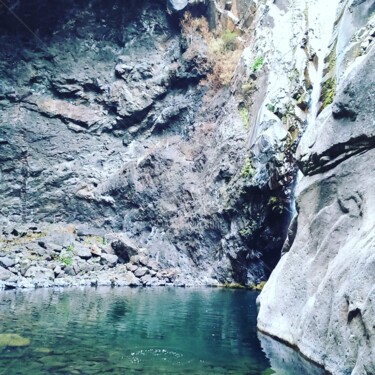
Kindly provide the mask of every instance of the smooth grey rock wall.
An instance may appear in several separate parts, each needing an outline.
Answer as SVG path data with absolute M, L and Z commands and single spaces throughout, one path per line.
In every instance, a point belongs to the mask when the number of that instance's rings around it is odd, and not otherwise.
M 258 329 L 297 347 L 305 356 L 318 363 L 334 374 L 375 374 L 375 260 L 374 256 L 375 236 L 375 176 L 374 172 L 375 154 L 374 134 L 375 128 L 375 49 L 371 39 L 366 48 L 359 48 L 373 31 L 374 19 L 368 12 L 370 2 L 365 2 L 347 3 L 347 9 L 361 6 L 368 23 L 361 29 L 356 31 L 356 37 L 351 38 L 351 45 L 345 47 L 347 61 L 337 73 L 338 85 L 333 103 L 323 110 L 314 126 L 308 128 L 301 141 L 299 148 L 299 165 L 306 176 L 302 177 L 297 187 L 297 205 L 298 217 L 291 228 L 284 254 L 259 297 L 260 309 L 258 319 Z M 353 49 L 358 51 L 353 58 Z

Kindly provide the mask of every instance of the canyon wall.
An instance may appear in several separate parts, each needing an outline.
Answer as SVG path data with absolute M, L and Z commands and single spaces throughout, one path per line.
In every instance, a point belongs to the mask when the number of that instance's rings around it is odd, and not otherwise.
M 267 59 L 267 50 L 247 48 L 241 58 L 241 50 L 252 43 L 252 27 L 266 18 L 265 33 L 272 28 L 266 5 L 253 2 L 233 2 L 231 10 L 222 2 L 108 1 L 92 0 L 85 4 L 72 0 L 63 3 L 40 1 L 5 2 L 0 9 L 1 24 L 0 147 L 1 177 L 0 183 L 1 256 L 12 260 L 2 263 L 3 279 L 13 286 L 22 278 L 36 276 L 27 267 L 42 267 L 42 276 L 48 273 L 48 286 L 57 277 L 101 271 L 117 263 L 101 256 L 100 265 L 91 263 L 90 252 L 97 257 L 101 253 L 119 256 L 119 263 L 126 263 L 132 255 L 145 255 L 163 270 L 170 270 L 168 281 L 180 284 L 202 284 L 235 283 L 254 285 L 267 278 L 279 259 L 291 215 L 292 187 L 296 169 L 290 157 L 296 145 L 296 129 L 299 125 L 289 115 L 290 123 L 285 129 L 281 119 L 287 112 L 286 103 L 261 117 L 262 129 L 254 133 L 255 112 L 262 106 L 264 86 L 269 74 L 269 65 L 277 62 Z M 215 84 L 210 81 L 216 57 L 226 64 L 222 54 L 224 48 L 233 48 L 237 58 L 217 74 Z M 182 33 L 180 23 L 186 8 L 194 15 L 187 27 L 198 20 L 201 25 Z M 202 34 L 201 15 L 206 15 L 211 24 L 210 41 Z M 110 244 L 121 239 L 125 255 Z M 221 45 L 213 58 L 210 42 Z M 229 38 L 228 47 L 221 47 L 226 34 Z M 253 157 L 251 150 L 255 143 L 257 150 Z M 230 38 L 235 39 L 235 46 L 230 46 Z M 90 244 L 95 241 L 96 251 Z
M 373 39 L 375 35 L 374 3 L 370 1 L 350 1 L 338 3 L 335 23 L 324 73 L 321 101 L 325 100 L 330 91 L 332 102 L 328 101 L 315 122 L 310 123 L 302 138 L 297 152 L 298 164 L 304 175 L 297 184 L 297 216 L 293 221 L 281 260 L 272 274 L 259 299 L 260 309 L 258 320 L 259 329 L 296 347 L 308 358 L 320 364 L 334 374 L 371 374 L 375 372 L 375 321 L 374 317 L 375 299 L 374 246 L 375 242 L 374 209 L 375 196 L 374 157 L 375 108 L 374 73 L 375 69 Z
M 374 374 L 374 204 L 373 173 L 374 151 L 374 2 L 369 0 L 260 0 L 206 1 L 202 0 L 134 1 L 32 1 L 7 1 L 0 5 L 0 222 L 0 287 L 69 286 L 68 277 L 82 277 L 81 284 L 138 285 L 211 285 L 238 283 L 251 286 L 267 279 L 279 260 L 282 247 L 284 253 L 260 297 L 259 329 L 298 348 L 304 355 L 336 374 Z

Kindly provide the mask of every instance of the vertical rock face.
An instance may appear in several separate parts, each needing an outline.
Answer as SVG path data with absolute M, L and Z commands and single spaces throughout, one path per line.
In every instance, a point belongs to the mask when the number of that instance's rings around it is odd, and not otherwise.
M 340 20 L 336 23 L 326 67 L 321 99 L 325 107 L 318 117 L 316 124 L 309 126 L 300 143 L 298 154 L 298 163 L 304 174 L 297 187 L 297 207 L 298 215 L 289 244 L 290 250 L 283 256 L 259 298 L 260 307 L 258 326 L 262 331 L 277 337 L 297 347 L 305 356 L 319 363 L 334 374 L 369 374 L 375 372 L 375 272 L 374 254 L 375 234 L 374 208 L 375 203 L 374 172 L 375 93 L 374 89 L 375 51 L 373 44 L 375 22 L 373 1 L 351 1 L 339 4 Z M 333 98 L 333 103 L 327 100 L 328 95 Z
M 253 284 L 265 279 L 278 261 L 290 214 L 291 187 L 295 170 L 291 164 L 283 166 L 295 144 L 277 115 L 270 113 L 263 129 L 250 143 L 247 136 L 252 132 L 251 119 L 259 107 L 262 83 L 267 77 L 267 60 L 250 47 L 239 64 L 233 81 L 214 91 L 204 81 L 213 69 L 208 62 L 209 49 L 200 36 L 181 35 L 179 12 L 169 15 L 164 1 L 125 2 L 120 0 L 79 2 L 74 0 L 62 2 L 33 1 L 7 2 L 0 8 L 1 27 L 0 142 L 1 179 L 0 188 L 2 225 L 9 228 L 18 223 L 72 223 L 126 235 L 134 241 L 136 248 L 146 248 L 151 258 L 158 261 L 161 269 L 177 268 L 178 272 L 199 283 L 233 283 Z M 219 1 L 213 6 L 201 1 L 171 2 L 177 12 L 186 5 L 196 13 L 206 11 L 215 14 L 216 24 L 247 28 L 260 22 L 267 6 L 240 0 L 229 4 Z M 250 150 L 256 142 L 258 151 L 253 160 Z M 189 55 L 188 45 L 196 42 L 196 51 Z M 272 27 L 272 21 L 268 18 L 265 32 Z M 243 37 L 241 43 L 250 44 Z M 229 73 L 237 67 L 237 60 Z

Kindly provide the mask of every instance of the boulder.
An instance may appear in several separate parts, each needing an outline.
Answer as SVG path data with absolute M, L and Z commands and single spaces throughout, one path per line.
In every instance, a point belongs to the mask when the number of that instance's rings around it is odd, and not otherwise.
M 138 266 L 134 264 L 130 263 L 129 263 L 127 264 L 126 265 L 126 269 L 132 272 L 136 271 L 138 268 Z
M 131 257 L 137 254 L 139 250 L 135 243 L 125 236 L 121 236 L 120 238 L 116 238 L 115 240 L 111 242 L 111 246 L 114 251 L 114 252 L 119 258 L 122 263 L 126 263 L 129 262 L 130 258 Z
M 98 246 L 94 245 L 93 244 L 90 248 L 90 249 L 92 256 L 99 257 L 101 256 L 102 252 L 102 251 Z
M 116 265 L 118 261 L 118 257 L 115 255 L 102 253 L 104 254 L 101 255 L 100 264 L 105 265 L 109 266 L 107 267 L 112 267 L 116 266 Z
M 64 272 L 69 276 L 75 276 L 77 273 L 74 266 L 70 265 L 68 265 L 64 268 Z
M 35 281 L 42 281 L 40 282 L 47 281 L 53 281 L 55 277 L 53 270 L 46 268 L 38 266 L 32 266 L 25 272 L 25 277 L 31 278 Z
M 57 277 L 61 274 L 63 273 L 62 269 L 60 265 L 57 265 L 53 270 L 53 271 L 55 275 L 55 277 Z
M 139 264 L 140 255 L 135 255 L 131 256 L 129 260 L 131 264 Z
M 149 259 L 147 266 L 151 269 L 155 271 L 158 271 L 159 268 L 158 263 L 156 260 Z
M 0 257 L 0 266 L 5 267 L 3 268 L 8 268 L 13 267 L 16 263 L 15 259 L 5 256 L 7 257 Z
M 0 267 L 0 280 L 5 281 L 9 279 L 13 276 L 14 276 L 14 274 L 5 268 L 1 266 Z
M 149 257 L 146 255 L 141 255 L 139 259 L 139 263 L 143 266 L 148 266 L 149 262 Z
M 141 267 L 137 269 L 134 273 L 135 276 L 140 278 L 141 276 L 142 278 L 145 274 L 149 272 L 148 268 L 145 267 Z
M 53 243 L 49 243 L 48 245 L 49 249 L 56 253 L 61 253 L 61 252 L 63 249 L 63 247 L 59 245 Z
M 26 258 L 27 259 L 22 259 L 22 261 L 20 263 L 20 272 L 22 276 L 26 276 L 25 275 L 28 269 L 31 265 L 31 260 Z
M 139 286 L 141 285 L 141 281 L 131 272 L 127 272 L 127 273 L 124 278 L 127 285 L 130 286 Z
M 76 245 L 74 248 L 74 254 L 79 257 L 83 259 L 89 259 L 92 257 L 92 253 L 90 249 L 91 248 L 89 248 L 85 246 L 80 245 Z
M 143 285 L 146 286 L 153 286 L 157 285 L 159 280 L 155 277 L 152 277 L 150 274 L 146 274 L 140 279 Z
M 90 108 L 83 105 L 75 105 L 63 100 L 56 99 L 35 95 L 27 99 L 29 109 L 35 110 L 48 117 L 58 117 L 65 121 L 71 121 L 79 125 L 86 127 L 90 127 L 102 121 L 101 113 L 102 113 L 100 106 L 93 106 Z

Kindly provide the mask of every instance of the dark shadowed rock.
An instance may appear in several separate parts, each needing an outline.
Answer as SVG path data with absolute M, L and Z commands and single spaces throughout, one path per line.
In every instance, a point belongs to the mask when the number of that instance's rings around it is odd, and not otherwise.
M 125 263 L 129 262 L 129 261 L 132 256 L 137 254 L 139 250 L 135 243 L 125 236 L 121 236 L 121 238 L 119 238 L 111 242 L 111 246 L 114 251 L 114 252 L 119 258 L 121 262 Z

